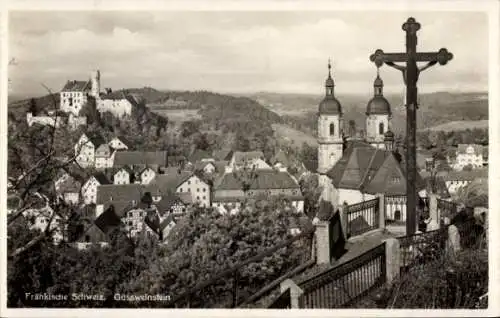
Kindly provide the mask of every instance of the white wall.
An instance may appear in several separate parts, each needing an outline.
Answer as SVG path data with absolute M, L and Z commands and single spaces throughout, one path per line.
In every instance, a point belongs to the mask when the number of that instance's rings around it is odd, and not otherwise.
M 69 112 L 75 114 L 73 115 L 78 115 L 80 110 L 87 101 L 87 94 L 84 92 L 79 91 L 75 92 L 60 92 L 60 109 L 65 112 Z M 72 105 L 70 105 L 70 99 L 72 99 Z
M 180 185 L 177 188 L 176 192 L 180 193 L 183 192 L 187 192 L 191 193 L 193 203 L 200 202 L 201 206 L 208 207 L 210 206 L 210 186 L 196 176 L 191 176 L 190 178 Z
M 104 112 L 108 111 L 112 113 L 115 117 L 121 117 L 131 115 L 132 109 L 132 104 L 126 99 L 97 99 L 97 110 L 100 112 Z

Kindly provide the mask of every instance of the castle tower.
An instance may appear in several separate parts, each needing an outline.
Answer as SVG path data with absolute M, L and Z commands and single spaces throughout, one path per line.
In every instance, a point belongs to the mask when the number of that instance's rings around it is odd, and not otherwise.
M 343 151 L 343 141 L 342 120 L 343 116 L 341 104 L 336 98 L 334 92 L 334 82 L 331 75 L 331 65 L 329 61 L 328 66 L 328 77 L 325 83 L 326 94 L 324 98 L 319 105 L 318 126 L 318 162 L 319 184 L 323 189 L 323 199 L 330 201 L 332 192 L 333 191 L 331 182 L 326 174 L 337 162 L 342 157 Z
M 381 149 L 385 149 L 384 137 L 385 139 L 385 134 L 389 129 L 390 120 L 392 116 L 390 104 L 383 95 L 383 82 L 379 75 L 379 72 L 377 68 L 377 76 L 374 82 L 374 97 L 367 103 L 366 118 L 366 141 L 374 147 Z
M 98 98 L 100 93 L 100 71 L 98 70 L 91 72 L 91 90 L 90 95 L 96 98 Z

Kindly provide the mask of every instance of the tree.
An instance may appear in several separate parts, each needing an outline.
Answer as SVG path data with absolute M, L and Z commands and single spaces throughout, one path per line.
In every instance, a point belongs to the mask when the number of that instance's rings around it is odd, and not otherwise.
M 37 116 L 38 112 L 37 106 L 36 102 L 34 98 L 32 98 L 30 99 L 29 108 L 29 112 L 32 113 L 33 116 Z
M 471 171 L 473 170 L 473 166 L 470 164 L 466 165 L 461 169 L 464 171 Z

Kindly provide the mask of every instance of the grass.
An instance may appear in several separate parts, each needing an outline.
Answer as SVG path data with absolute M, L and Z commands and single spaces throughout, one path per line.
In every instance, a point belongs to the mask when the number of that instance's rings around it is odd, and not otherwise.
M 282 138 L 292 143 L 297 146 L 301 146 L 304 142 L 313 147 L 317 146 L 317 139 L 312 136 L 300 131 L 285 125 L 279 124 L 273 124 L 272 127 L 275 133 L 275 137 Z
M 488 129 L 488 120 L 468 120 L 464 121 L 453 121 L 428 128 L 425 130 L 436 131 L 443 131 L 445 132 L 461 130 L 472 129 L 471 130 L 475 128 L 480 129 Z

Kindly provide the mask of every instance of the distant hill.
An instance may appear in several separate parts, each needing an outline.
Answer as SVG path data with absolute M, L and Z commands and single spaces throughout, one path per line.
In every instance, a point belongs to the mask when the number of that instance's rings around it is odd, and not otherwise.
M 488 120 L 488 93 L 457 93 L 437 92 L 428 94 L 420 94 L 420 104 L 417 116 L 417 124 L 419 129 L 423 129 L 453 121 Z M 310 126 L 316 123 L 310 119 L 317 114 L 318 105 L 323 97 L 319 95 L 285 94 L 262 92 L 249 95 L 265 107 L 281 115 L 302 119 L 304 124 Z M 370 96 L 337 93 L 337 97 L 343 106 L 346 122 L 351 119 L 355 120 L 357 127 L 364 127 L 366 106 Z M 406 128 L 406 110 L 403 106 L 403 97 L 395 95 L 386 95 L 391 104 L 393 113 L 392 128 L 396 133 L 404 132 Z
M 453 121 L 435 126 L 427 128 L 426 130 L 435 131 L 442 131 L 446 132 L 462 130 L 471 129 L 488 129 L 489 120 L 472 120 L 470 121 Z

